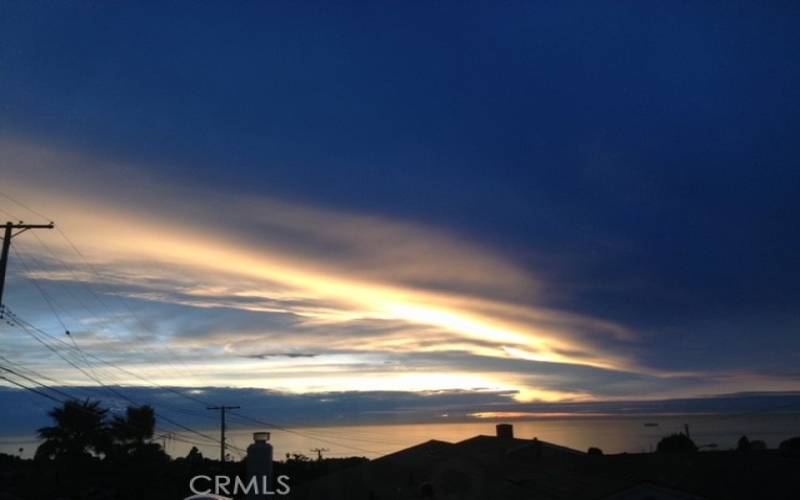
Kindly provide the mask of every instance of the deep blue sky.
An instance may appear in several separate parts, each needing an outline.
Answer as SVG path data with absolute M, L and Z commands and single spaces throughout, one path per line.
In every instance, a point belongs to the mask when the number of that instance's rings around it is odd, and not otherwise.
M 539 299 L 549 307 L 606 318 L 635 329 L 648 344 L 639 354 L 648 366 L 671 369 L 740 368 L 796 380 L 800 348 L 800 229 L 800 140 L 800 7 L 794 2 L 458 2 L 414 3 L 212 2 L 110 5 L 99 2 L 1 2 L 0 16 L 0 133 L 6 138 L 91 153 L 97 157 L 142 165 L 143 174 L 167 184 L 200 187 L 240 195 L 267 196 L 329 210 L 376 215 L 439 228 L 481 245 L 551 283 L 557 292 Z

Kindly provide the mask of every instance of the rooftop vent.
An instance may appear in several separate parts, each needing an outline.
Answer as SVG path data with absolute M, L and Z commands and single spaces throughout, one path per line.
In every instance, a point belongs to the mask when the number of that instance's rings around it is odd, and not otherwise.
M 503 423 L 504 424 L 496 424 L 496 434 L 498 438 L 513 439 L 514 435 L 513 434 L 513 427 L 511 424 L 507 424 Z

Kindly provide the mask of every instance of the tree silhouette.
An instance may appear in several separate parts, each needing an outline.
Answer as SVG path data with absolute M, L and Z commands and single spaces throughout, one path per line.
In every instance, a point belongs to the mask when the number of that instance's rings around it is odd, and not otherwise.
M 153 436 L 156 424 L 155 412 L 151 406 L 145 405 L 139 407 L 127 407 L 126 413 L 125 417 L 115 416 L 110 425 L 110 432 L 115 444 L 115 451 L 124 454 L 134 454 L 141 451 L 150 445 L 149 441 Z
M 685 434 L 681 433 L 677 433 L 665 437 L 661 439 L 657 446 L 657 452 L 662 453 L 697 452 L 697 447 L 693 441 Z
M 747 452 L 751 451 L 752 447 L 751 442 L 747 436 L 743 435 L 739 439 L 737 443 L 737 451 L 742 452 Z
M 779 446 L 779 450 L 783 453 L 792 455 L 796 455 L 800 454 L 800 436 L 787 439 L 781 442 Z
M 55 421 L 55 426 L 37 429 L 40 438 L 45 440 L 37 449 L 35 457 L 39 459 L 60 458 L 83 458 L 108 452 L 110 442 L 105 420 L 108 410 L 100 406 L 100 402 L 87 400 L 82 402 L 75 400 L 68 401 L 50 411 L 48 415 Z
M 185 458 L 189 462 L 193 464 L 201 463 L 204 459 L 202 454 L 196 446 L 193 446 L 190 450 Z
M 132 448 L 141 447 L 146 442 L 153 438 L 153 433 L 156 427 L 156 416 L 152 406 L 145 405 L 143 406 L 129 406 L 125 412 L 125 417 L 115 417 L 111 422 L 111 434 L 117 443 L 127 448 Z

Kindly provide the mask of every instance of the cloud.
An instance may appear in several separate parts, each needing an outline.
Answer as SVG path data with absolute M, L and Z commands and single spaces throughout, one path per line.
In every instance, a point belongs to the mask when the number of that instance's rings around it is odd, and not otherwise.
M 373 390 L 388 387 L 424 390 L 482 387 L 515 391 L 517 398 L 530 400 L 589 399 L 616 396 L 626 391 L 691 391 L 696 376 L 653 370 L 638 361 L 642 345 L 636 332 L 614 321 L 553 308 L 547 298 L 550 285 L 487 247 L 441 229 L 372 215 L 350 213 L 269 197 L 243 197 L 189 184 L 176 186 L 159 177 L 152 166 L 127 165 L 11 139 L 0 141 L 7 182 L 2 189 L 55 219 L 59 229 L 81 248 L 79 256 L 58 231 L 17 238 L 14 245 L 34 265 L 24 274 L 42 283 L 76 322 L 66 318 L 82 346 L 166 384 L 280 387 L 288 391 Z M 34 306 L 32 291 L 22 292 L 10 291 L 8 304 L 40 318 L 48 313 Z M 3 211 L 23 211 L 12 203 L 3 203 Z M 48 183 L 29 184 L 26 179 L 47 177 Z M 164 369 L 180 361 L 186 369 Z

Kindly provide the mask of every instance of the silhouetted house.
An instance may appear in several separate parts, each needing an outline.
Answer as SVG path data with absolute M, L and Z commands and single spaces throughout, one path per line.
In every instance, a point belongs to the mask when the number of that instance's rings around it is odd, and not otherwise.
M 513 428 L 498 425 L 496 436 L 478 436 L 455 443 L 429 441 L 294 487 L 290 498 L 309 500 L 402 500 L 406 499 L 489 500 L 717 500 L 798 499 L 795 480 L 800 458 L 784 451 L 772 450 L 744 453 L 733 450 L 708 452 L 619 454 L 590 454 L 536 439 L 514 437 Z
M 455 443 L 432 440 L 293 487 L 290 498 L 309 500 L 418 500 L 430 499 L 467 500 L 703 500 L 795 499 L 797 490 L 795 480 L 800 457 L 778 450 L 764 450 L 746 453 L 727 451 L 681 453 L 656 453 L 590 454 L 534 438 L 524 439 L 514 435 L 513 426 L 500 425 L 495 436 L 478 436 Z
M 631 484 L 623 481 L 593 478 L 590 482 L 582 478 L 593 459 L 583 452 L 536 439 L 522 439 L 513 437 L 513 428 L 509 425 L 498 426 L 496 436 L 478 436 L 456 443 L 429 441 L 319 479 L 298 487 L 293 493 L 293 498 L 346 500 L 417 499 L 435 498 L 464 499 L 596 499 Z

